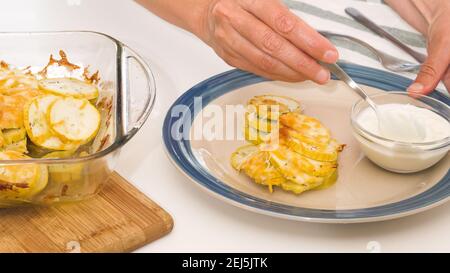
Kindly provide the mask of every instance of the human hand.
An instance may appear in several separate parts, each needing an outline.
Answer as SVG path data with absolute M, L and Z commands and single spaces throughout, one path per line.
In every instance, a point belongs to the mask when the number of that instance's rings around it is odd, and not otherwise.
M 450 21 L 448 18 L 450 15 L 450 1 L 441 1 L 430 23 L 427 36 L 428 48 L 428 57 L 426 61 L 422 66 L 420 72 L 413 85 L 408 88 L 409 93 L 427 94 L 431 93 L 439 83 L 441 79 L 450 93 Z
M 318 64 L 316 60 L 334 64 L 338 59 L 338 51 L 331 43 L 294 14 L 279 0 L 212 0 L 209 6 L 201 17 L 203 26 L 196 33 L 200 38 L 214 49 L 216 53 L 230 65 L 259 75 L 270 79 L 294 82 L 310 79 L 317 83 L 324 84 L 330 79 L 330 72 Z

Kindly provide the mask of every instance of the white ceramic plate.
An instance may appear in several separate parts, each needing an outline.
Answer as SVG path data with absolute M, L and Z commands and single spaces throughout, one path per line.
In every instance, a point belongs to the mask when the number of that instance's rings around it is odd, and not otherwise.
M 194 87 L 177 100 L 168 113 L 163 130 L 165 144 L 170 158 L 178 168 L 200 186 L 221 199 L 250 210 L 284 218 L 314 222 L 337 223 L 365 222 L 387 220 L 416 213 L 440 204 L 448 200 L 450 192 L 450 155 L 430 169 L 414 174 L 397 174 L 386 171 L 373 164 L 362 154 L 356 141 L 351 134 L 350 121 L 351 105 L 360 98 L 352 92 L 341 82 L 332 80 L 327 86 L 321 86 L 308 82 L 294 84 L 271 82 L 244 72 L 235 70 L 214 77 Z M 247 142 L 238 139 L 224 140 L 216 139 L 210 140 L 194 138 L 194 129 L 205 125 L 212 119 L 207 117 L 207 113 L 219 108 L 225 111 L 227 105 L 244 105 L 250 97 L 262 94 L 271 94 L 289 96 L 300 101 L 307 115 L 317 117 L 328 127 L 338 141 L 348 145 L 339 158 L 339 179 L 335 185 L 325 190 L 311 191 L 296 195 L 278 189 L 272 194 L 265 188 L 254 183 L 244 175 L 237 172 L 231 167 L 229 161 L 231 153 Z M 366 89 L 371 93 L 384 92 L 388 90 L 404 90 L 409 84 L 409 80 L 392 74 L 372 69 L 347 64 L 343 67 L 358 82 L 367 85 Z M 172 115 L 175 106 L 184 105 L 191 109 L 194 104 L 194 97 L 201 97 L 203 105 L 200 112 L 195 115 Z M 192 125 L 185 129 L 185 139 L 174 138 L 172 130 L 174 123 L 192 121 Z M 449 98 L 436 92 L 433 96 L 449 105 Z M 227 131 L 225 124 L 221 131 Z M 243 128 L 236 124 L 236 129 Z

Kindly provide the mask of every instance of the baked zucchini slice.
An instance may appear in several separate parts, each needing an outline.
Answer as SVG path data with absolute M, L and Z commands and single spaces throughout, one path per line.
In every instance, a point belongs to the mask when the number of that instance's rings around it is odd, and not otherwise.
M 67 141 L 62 139 L 51 130 L 47 120 L 47 113 L 52 103 L 59 99 L 59 97 L 51 95 L 45 95 L 34 98 L 24 107 L 24 126 L 31 141 L 36 145 L 43 148 L 51 150 L 75 150 L 82 143 L 73 141 Z
M 25 138 L 21 140 L 17 142 L 16 142 L 3 146 L 0 150 L 5 151 L 14 151 L 24 154 L 28 153 L 27 144 L 27 139 Z
M 329 130 L 318 120 L 314 118 L 294 112 L 290 112 L 280 116 L 280 124 L 291 129 L 290 131 L 290 136 L 295 138 L 303 142 L 310 144 L 321 146 L 327 146 L 331 139 L 331 135 Z
M 263 95 L 259 96 L 256 96 L 250 99 L 247 104 L 248 106 L 249 112 L 256 112 L 259 117 L 264 119 L 277 120 L 280 114 L 290 112 L 301 112 L 302 110 L 300 103 L 297 101 L 288 97 L 273 95 Z
M 79 182 L 82 180 L 85 163 L 79 163 L 61 164 L 55 163 L 48 166 L 49 177 L 50 181 L 54 183 L 65 184 L 71 184 Z M 52 152 L 42 157 L 48 159 L 58 159 L 62 158 L 63 159 L 72 157 L 75 155 L 75 151 L 58 151 L 56 152 Z M 78 156 L 83 156 L 87 155 L 87 153 L 83 152 Z
M 247 145 L 239 148 L 234 152 L 232 153 L 231 158 L 231 163 L 232 167 L 238 171 L 241 171 L 243 167 L 248 161 L 252 156 L 259 152 L 259 150 L 257 146 L 253 145 Z
M 95 85 L 73 78 L 50 78 L 48 79 L 44 79 L 39 81 L 39 87 L 42 91 L 50 93 L 55 95 L 66 96 L 83 99 L 92 100 L 96 99 L 99 95 L 98 89 Z
M 276 120 L 265 119 L 261 118 L 255 113 L 246 113 L 245 118 L 246 125 L 255 129 L 262 132 L 269 133 L 271 132 L 279 129 L 279 122 Z
M 0 166 L 0 199 L 25 199 L 33 197 L 40 192 L 46 187 L 48 180 L 48 174 L 46 166 L 34 164 L 20 164 L 16 165 L 6 165 Z M 14 160 L 26 159 L 30 158 L 16 151 L 4 151 L 0 153 L 0 160 Z
M 101 119 L 99 111 L 86 99 L 77 99 L 69 97 L 65 97 L 54 101 L 50 106 L 47 114 L 48 116 L 48 120 L 51 130 L 57 134 L 62 139 L 73 142 L 87 143 L 95 137 L 99 129 Z
M 20 128 L 14 129 L 8 129 L 2 130 L 3 139 L 5 143 L 5 145 L 9 145 L 14 143 L 19 142 L 25 139 L 26 139 L 26 131 L 24 127 Z

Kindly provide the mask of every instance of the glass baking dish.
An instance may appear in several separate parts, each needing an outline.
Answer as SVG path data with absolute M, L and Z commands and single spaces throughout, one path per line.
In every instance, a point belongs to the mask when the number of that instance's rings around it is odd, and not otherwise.
M 154 105 L 156 91 L 155 80 L 149 67 L 141 57 L 128 47 L 119 41 L 107 35 L 101 33 L 85 31 L 67 31 L 63 32 L 0 33 L 0 59 L 21 68 L 29 66 L 38 68 L 46 65 L 50 54 L 57 55 L 60 49 L 66 53 L 70 61 L 82 67 L 89 67 L 90 71 L 100 71 L 100 96 L 96 103 L 102 117 L 102 122 L 98 135 L 87 148 L 90 155 L 78 158 L 56 159 L 47 159 L 37 158 L 22 160 L 0 160 L 0 171 L 6 167 L 31 165 L 40 167 L 48 170 L 48 182 L 37 192 L 33 194 L 10 193 L 6 195 L 0 179 L 0 208 L 23 205 L 48 205 L 57 203 L 83 200 L 96 194 L 108 180 L 109 175 L 113 172 L 116 161 L 122 146 L 134 136 L 147 119 Z

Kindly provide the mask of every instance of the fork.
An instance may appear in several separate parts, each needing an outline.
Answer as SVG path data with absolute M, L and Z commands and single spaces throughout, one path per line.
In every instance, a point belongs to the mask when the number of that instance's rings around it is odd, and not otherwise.
M 369 44 L 359 39 L 347 35 L 329 32 L 327 31 L 319 31 L 322 35 L 329 38 L 336 37 L 342 38 L 347 40 L 352 41 L 361 45 L 368 49 L 375 54 L 382 65 L 387 69 L 394 72 L 415 72 L 420 69 L 420 65 L 403 60 L 390 55 L 379 50 L 375 48 Z

